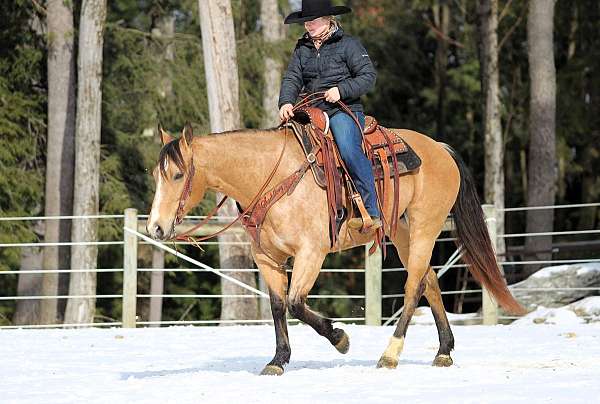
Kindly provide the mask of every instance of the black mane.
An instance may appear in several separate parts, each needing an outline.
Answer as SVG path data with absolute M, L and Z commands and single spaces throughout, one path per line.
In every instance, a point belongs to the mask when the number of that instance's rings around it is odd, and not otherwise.
M 182 171 L 186 171 L 186 165 L 181 152 L 179 139 L 175 139 L 167 144 L 161 149 L 158 160 L 159 170 L 161 176 L 165 177 L 166 175 L 165 165 L 169 159 Z

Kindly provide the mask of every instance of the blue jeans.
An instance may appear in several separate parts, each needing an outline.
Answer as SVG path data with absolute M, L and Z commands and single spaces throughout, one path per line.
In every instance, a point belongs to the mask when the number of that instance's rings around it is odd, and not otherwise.
M 341 156 L 349 171 L 350 175 L 356 186 L 362 198 L 368 213 L 372 216 L 380 217 L 380 212 L 377 204 L 374 175 L 373 174 L 371 163 L 362 150 L 362 136 L 354 120 L 345 112 L 339 111 L 330 117 L 330 127 L 332 131 Z M 360 112 L 355 113 L 363 129 L 365 124 L 365 118 L 364 114 Z

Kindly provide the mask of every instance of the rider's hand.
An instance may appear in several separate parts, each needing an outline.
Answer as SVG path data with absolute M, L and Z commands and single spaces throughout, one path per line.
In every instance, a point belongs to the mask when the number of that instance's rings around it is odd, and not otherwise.
M 325 97 L 326 101 L 331 103 L 335 103 L 341 99 L 338 87 L 333 87 L 325 92 Z
M 282 122 L 294 116 L 293 109 L 293 105 L 291 104 L 285 104 L 280 108 L 279 112 L 279 116 Z

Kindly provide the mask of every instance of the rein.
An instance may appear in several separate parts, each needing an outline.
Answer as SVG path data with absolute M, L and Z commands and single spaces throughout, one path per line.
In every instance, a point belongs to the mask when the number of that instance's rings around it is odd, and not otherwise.
M 287 127 L 284 127 L 284 145 L 277 162 L 274 168 L 265 182 L 246 209 L 240 213 L 233 221 L 218 231 L 212 234 L 198 238 L 188 235 L 203 226 L 214 216 L 223 205 L 228 198 L 226 194 L 212 211 L 200 222 L 184 233 L 177 236 L 175 240 L 184 241 L 197 242 L 206 240 L 215 237 L 228 229 L 250 212 L 272 179 L 283 157 L 287 142 Z M 181 195 L 176 216 L 176 225 L 180 224 L 183 219 L 182 215 L 184 207 L 191 193 L 193 176 L 195 172 L 193 156 L 184 188 Z M 325 99 L 325 92 L 313 93 L 306 96 L 293 107 L 294 111 L 319 101 Z M 286 120 L 282 125 L 288 122 Z M 297 174 L 298 171 L 291 175 Z M 298 183 L 299 179 L 294 182 Z
M 201 237 L 192 237 L 189 234 L 206 224 L 217 212 L 229 197 L 225 195 L 219 203 L 202 221 L 186 231 L 186 232 L 176 237 L 176 240 L 195 242 L 203 241 L 214 237 L 224 232 L 237 222 L 252 209 L 260 197 L 263 193 L 274 176 L 282 160 L 287 144 L 287 128 L 285 128 L 284 139 L 284 143 L 280 154 L 275 166 L 267 179 L 246 209 L 242 212 L 230 223 L 218 231 L 209 235 Z M 186 183 L 180 199 L 176 220 L 179 220 L 178 224 L 182 221 L 179 219 L 180 209 L 182 210 L 191 192 L 191 185 L 194 172 L 193 165 L 193 156 L 192 158 L 192 162 Z M 187 186 L 189 182 L 189 187 Z

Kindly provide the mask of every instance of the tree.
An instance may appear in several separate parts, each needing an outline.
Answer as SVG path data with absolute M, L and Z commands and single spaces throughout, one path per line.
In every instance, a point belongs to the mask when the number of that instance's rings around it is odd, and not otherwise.
M 45 216 L 70 215 L 72 211 L 73 193 L 73 174 L 75 115 L 75 86 L 74 29 L 72 4 L 61 0 L 49 0 L 47 4 L 48 50 L 48 126 L 45 187 Z M 66 269 L 69 264 L 69 247 L 44 247 L 43 260 L 43 268 L 47 270 Z M 66 220 L 46 220 L 45 225 L 45 242 L 61 242 L 70 240 L 70 222 Z M 40 324 L 54 324 L 57 318 L 57 299 L 43 299 L 40 304 Z M 59 275 L 55 273 L 43 274 L 42 287 L 42 296 L 58 295 Z
M 275 56 L 274 58 L 272 49 L 267 49 L 267 54 L 264 60 L 263 75 L 264 81 L 263 102 L 264 116 L 262 126 L 266 128 L 279 124 L 278 111 L 278 105 L 279 89 L 282 78 L 283 62 Z M 284 39 L 285 35 L 282 22 L 282 17 L 278 11 L 278 0 L 261 0 L 260 19 L 262 30 L 263 39 L 267 47 L 271 47 Z M 261 318 L 271 318 L 270 302 L 262 298 L 259 305 Z M 268 293 L 266 284 L 259 273 L 260 287 L 261 290 Z
M 45 137 L 46 100 L 44 63 L 45 41 L 38 24 L 36 12 L 30 3 L 14 2 L 3 2 L 0 10 L 0 217 L 39 215 L 42 210 L 43 190 L 43 144 Z M 39 263 L 35 263 L 35 268 L 31 268 L 25 255 L 32 254 L 32 259 L 39 252 L 34 248 L 23 247 L 19 248 L 0 248 L 0 270 L 24 270 L 17 276 L 0 276 L 0 288 L 5 295 L 34 295 L 40 292 L 41 277 L 26 273 L 27 269 L 40 269 Z M 0 226 L 0 243 L 38 242 L 40 230 L 36 221 L 1 221 Z M 16 323 L 21 315 L 22 301 L 14 302 L 0 302 L 0 325 L 10 325 L 12 318 Z M 25 305 L 37 305 L 39 300 L 23 301 Z M 22 287 L 27 284 L 35 285 L 35 289 L 27 291 Z M 38 322 L 37 313 L 34 322 Z
M 279 123 L 278 114 L 278 100 L 283 64 L 281 60 L 273 56 L 273 52 L 269 50 L 264 60 L 264 68 L 263 75 L 265 85 L 263 95 L 263 108 L 265 112 L 263 123 L 263 127 L 269 127 Z M 267 46 L 272 46 L 283 40 L 285 36 L 282 21 L 282 17 L 278 10 L 278 4 L 277 0 L 261 0 L 261 12 L 260 17 L 263 39 Z
M 239 87 L 235 38 L 231 4 L 229 0 L 199 0 L 199 10 L 209 106 L 211 132 L 220 132 L 239 128 L 241 121 L 239 105 Z M 257 299 L 243 298 L 227 298 L 222 300 L 221 319 L 253 319 L 257 317 Z M 221 268 L 250 268 L 252 264 L 249 248 L 244 245 L 226 244 L 219 246 L 219 259 Z M 246 290 L 228 281 L 221 281 L 222 294 L 248 294 Z M 251 286 L 256 286 L 255 274 L 251 272 L 233 272 L 232 276 Z M 223 216 L 237 216 L 237 209 L 234 201 L 230 200 L 220 209 L 219 214 Z M 220 242 L 235 242 L 248 241 L 248 236 L 239 234 L 225 234 L 218 237 Z
M 21 272 L 18 277 L 17 296 L 33 296 L 40 295 L 42 280 L 40 274 L 27 274 L 27 271 L 35 270 L 41 267 L 42 261 L 42 250 L 38 247 L 21 248 L 20 270 Z M 13 323 L 17 325 L 46 324 L 40 320 L 40 300 L 36 299 L 16 301 L 15 313 L 13 317 Z
M 101 87 L 102 75 L 103 39 L 106 14 L 106 0 L 84 0 L 82 4 L 79 32 L 77 113 L 76 119 L 74 204 L 73 211 L 75 216 L 98 214 L 99 196 L 100 139 L 102 91 Z M 71 298 L 67 304 L 65 319 L 65 323 L 92 323 L 95 310 L 95 298 L 88 297 L 84 298 Z M 73 245 L 70 268 L 92 270 L 97 268 L 97 247 L 88 245 Z M 70 275 L 69 295 L 94 295 L 96 288 L 96 272 L 77 272 Z M 97 219 L 73 219 L 72 230 L 72 238 L 74 242 L 95 241 L 97 237 Z
M 445 140 L 446 134 L 446 91 L 447 81 L 449 37 L 448 36 L 450 29 L 450 9 L 447 0 L 438 0 L 432 7 L 435 27 L 431 26 L 436 37 L 437 43 L 435 58 L 435 74 L 437 97 L 437 118 L 436 122 L 437 130 L 436 136 L 438 139 Z
M 150 276 L 150 293 L 156 297 L 150 298 L 149 317 L 149 321 L 160 321 L 162 316 L 163 297 L 157 296 L 164 294 L 164 269 L 165 255 L 164 251 L 155 247 L 152 251 L 152 267 L 159 270 L 153 271 Z M 152 29 L 152 33 L 154 37 L 162 38 L 167 41 L 162 48 L 163 52 L 158 57 L 158 63 L 167 65 L 174 61 L 174 49 L 175 17 L 173 12 L 160 15 L 155 18 L 155 25 Z M 170 71 L 162 77 L 159 89 L 159 96 L 163 102 L 173 97 L 173 85 Z M 158 137 L 154 137 L 155 141 L 159 142 Z
M 504 214 L 503 210 L 505 205 L 504 184 L 504 145 L 502 136 L 500 102 L 499 68 L 498 57 L 498 0 L 481 0 L 478 7 L 479 55 L 481 71 L 483 95 L 485 99 L 484 127 L 485 139 L 484 145 L 485 153 L 485 170 L 484 199 L 486 203 L 495 205 L 497 211 L 496 217 L 498 234 L 504 234 Z M 505 250 L 505 243 L 501 238 L 496 245 L 498 254 L 503 254 Z
M 555 128 L 556 112 L 556 76 L 553 45 L 553 32 L 554 0 L 531 0 L 529 4 L 527 34 L 530 85 L 529 142 L 527 206 L 553 205 L 555 200 L 557 170 Z M 527 214 L 526 232 L 531 233 L 553 231 L 553 211 L 539 210 L 529 210 Z M 547 236 L 526 238 L 525 248 L 529 258 L 545 260 L 552 258 L 552 236 Z M 528 266 L 526 274 L 534 273 L 540 266 Z

